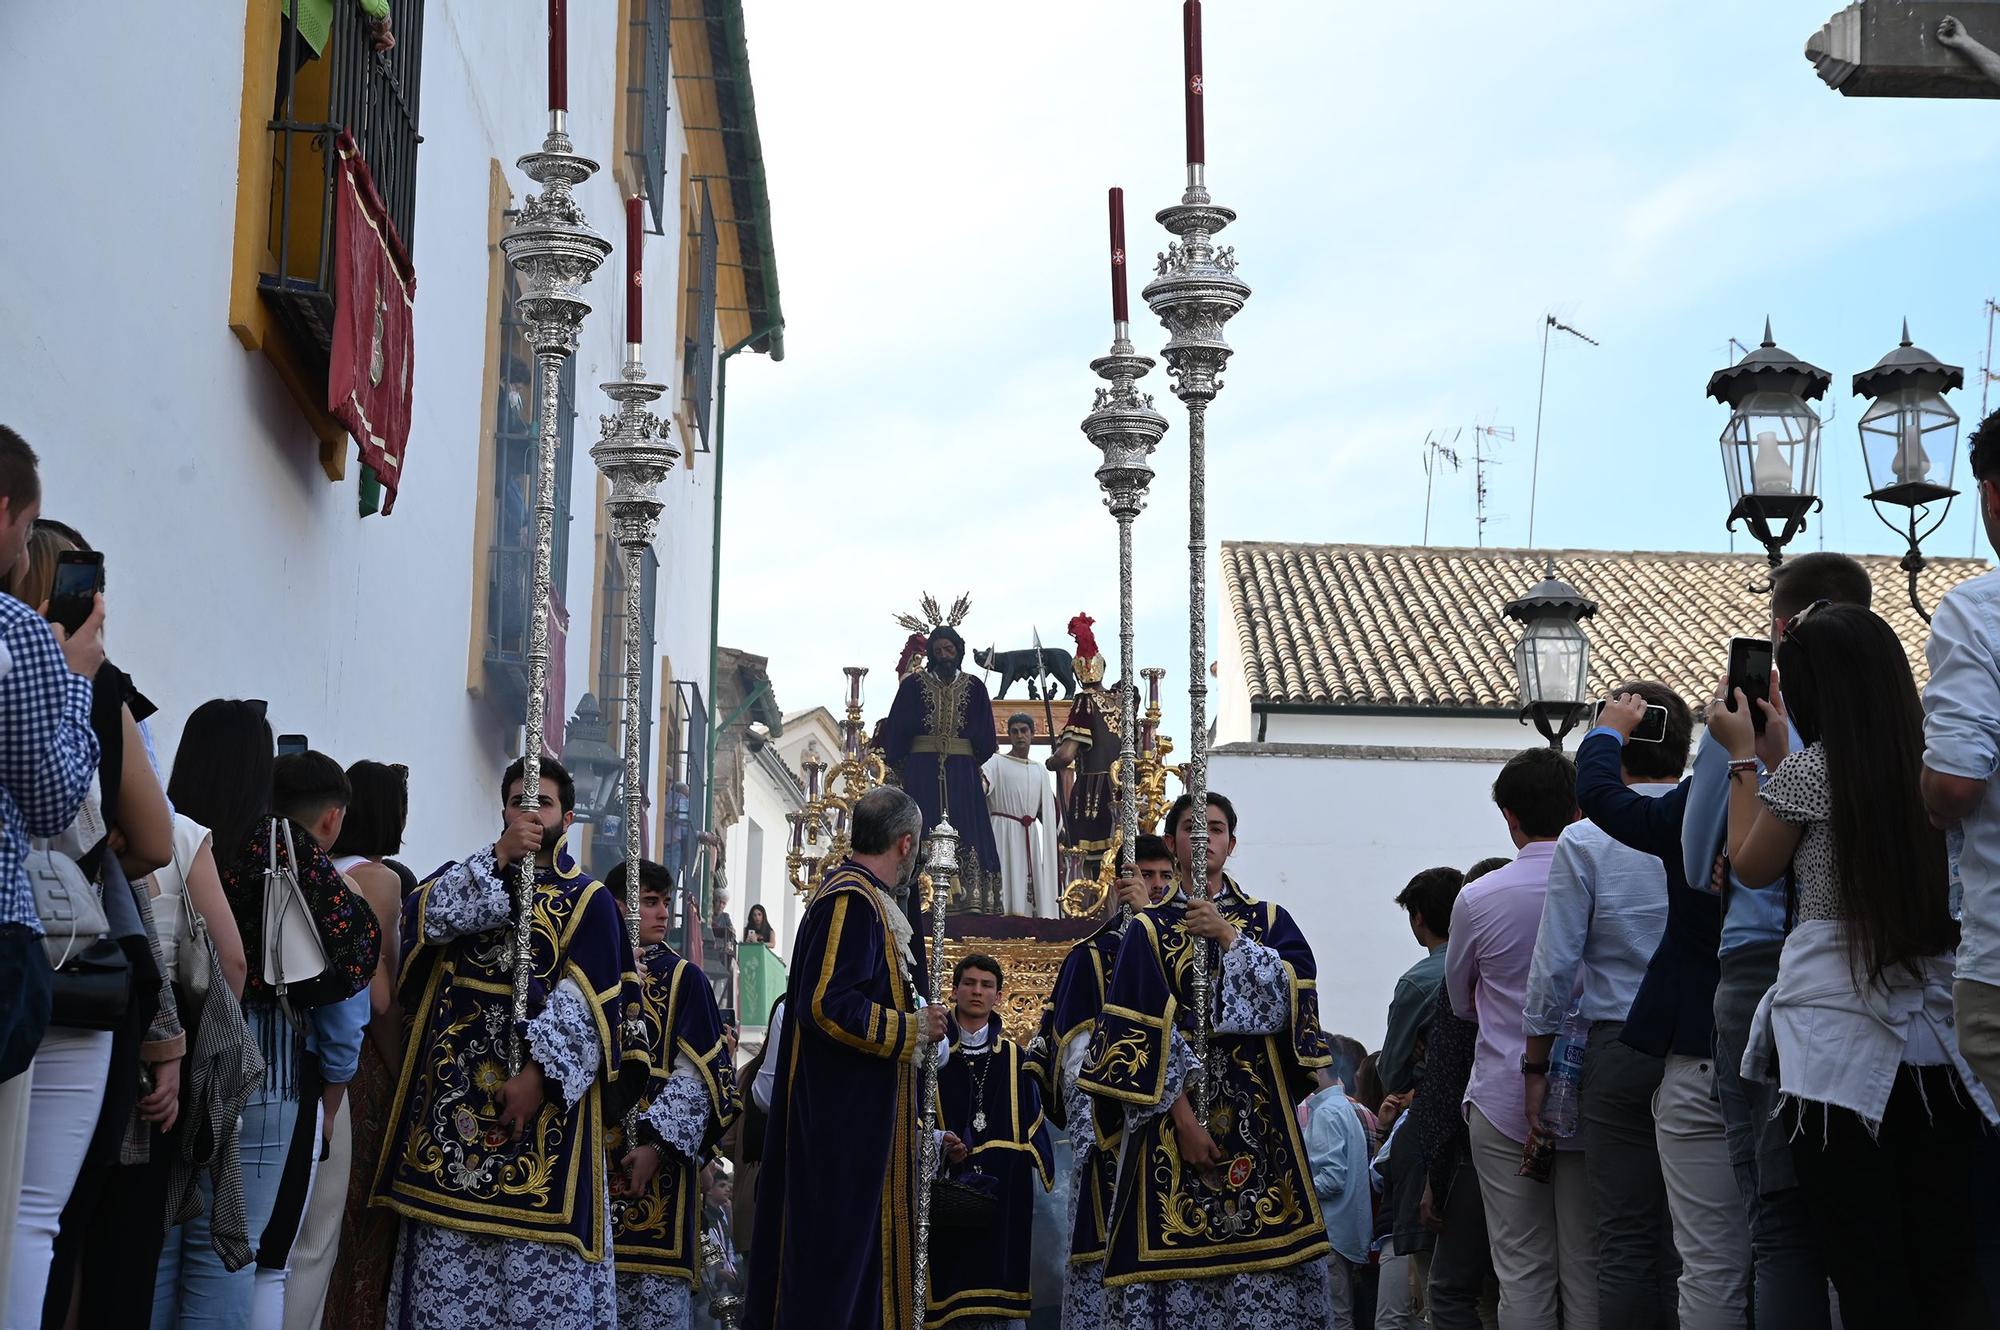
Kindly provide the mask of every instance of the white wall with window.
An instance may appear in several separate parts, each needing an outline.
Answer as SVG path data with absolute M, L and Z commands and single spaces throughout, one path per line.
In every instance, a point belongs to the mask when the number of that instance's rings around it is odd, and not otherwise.
M 497 776 L 517 746 L 521 707 L 481 666 L 488 642 L 512 648 L 521 557 L 495 555 L 531 497 L 507 443 L 533 434 L 499 399 L 521 373 L 519 341 L 505 334 L 493 249 L 499 211 L 520 205 L 534 188 L 513 164 L 546 133 L 544 25 L 508 6 L 452 0 L 410 0 L 395 7 L 403 59 L 421 52 L 420 146 L 410 178 L 415 295 L 413 421 L 395 513 L 364 518 L 352 442 L 328 439 L 279 352 L 239 326 L 241 286 L 240 218 L 260 225 L 271 199 L 239 196 L 247 165 L 270 159 L 271 51 L 255 34 L 276 25 L 276 0 L 238 0 L 210 5 L 132 8 L 108 26 L 92 7 L 34 6 L 11 13 L 0 53 L 0 111 L 36 132 L 11 137 L 8 161 L 17 179 L 37 181 L 34 208 L 17 209 L 0 255 L 0 365 L 6 366 L 3 418 L 41 453 L 47 514 L 71 522 L 107 554 L 110 652 L 162 709 L 153 724 L 168 762 L 187 713 L 211 696 L 265 697 L 276 729 L 300 732 L 343 763 L 366 757 L 409 765 L 412 813 L 404 858 L 421 873 L 492 838 L 499 822 Z M 563 545 L 565 716 L 597 681 L 595 471 L 588 455 L 624 343 L 621 251 L 585 290 L 594 305 L 571 368 L 575 422 L 564 476 L 571 510 Z M 717 472 L 712 452 L 677 468 L 664 485 L 649 681 L 665 659 L 707 697 Z M 606 236 L 623 236 L 620 176 L 629 108 L 631 5 L 643 2 L 664 19 L 665 0 L 571 6 L 570 131 L 578 150 L 607 166 L 578 192 L 587 219 Z M 686 282 L 678 204 L 701 153 L 673 97 L 656 132 L 668 234 L 647 238 L 647 366 L 679 402 L 687 369 L 675 294 Z M 171 106 L 168 139 L 123 132 Z M 341 77 L 331 54 L 315 75 Z

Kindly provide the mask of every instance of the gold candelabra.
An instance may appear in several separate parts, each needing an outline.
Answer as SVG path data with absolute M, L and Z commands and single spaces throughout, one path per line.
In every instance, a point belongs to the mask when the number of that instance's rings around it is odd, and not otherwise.
M 869 746 L 863 730 L 862 683 L 869 670 L 852 666 L 844 668 L 848 683 L 845 719 L 841 722 L 842 756 L 830 765 L 813 753 L 802 761 L 806 790 L 805 806 L 799 811 L 788 814 L 790 841 L 786 859 L 788 880 L 801 897 L 811 898 L 828 868 L 844 860 L 851 850 L 851 808 L 865 793 L 887 782 L 887 767 L 880 755 Z
M 1147 685 L 1147 703 L 1136 745 L 1135 773 L 1139 831 L 1152 834 L 1168 808 L 1167 779 L 1170 775 L 1185 783 L 1184 767 L 1166 763 L 1174 747 L 1172 740 L 1161 733 L 1160 681 L 1165 671 L 1157 666 L 1140 670 Z M 1072 879 L 1063 895 L 1062 906 L 1067 917 L 1084 918 L 1104 915 L 1115 888 L 1117 866 L 1123 844 L 1123 828 L 1114 824 L 1109 844 L 1100 857 L 1095 876 Z M 1111 771 L 1114 794 L 1120 789 L 1119 769 L 1115 765 Z

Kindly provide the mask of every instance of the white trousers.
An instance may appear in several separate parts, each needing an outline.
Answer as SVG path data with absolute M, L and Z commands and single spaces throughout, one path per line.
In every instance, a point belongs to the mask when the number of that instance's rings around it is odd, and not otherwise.
M 348 1193 L 351 1161 L 350 1097 L 345 1096 L 332 1122 L 328 1156 L 317 1164 L 297 1235 L 290 1251 L 289 1274 L 283 1289 L 283 1330 L 319 1330 L 331 1276 L 337 1258 Z
M 1751 1294 L 1751 1246 L 1745 1212 L 1727 1148 L 1724 1120 L 1714 1090 L 1714 1065 L 1710 1058 L 1668 1055 L 1662 1081 L 1652 1100 L 1656 1138 L 1675 1240 L 1682 1267 L 1678 1285 L 1680 1330 L 1745 1330 Z
M 1377 1302 L 1375 1330 L 1419 1330 L 1422 1324 L 1413 1302 L 1410 1263 L 1408 1255 L 1396 1255 L 1384 1252 L 1379 1261 Z
M 103 1101 L 113 1037 L 110 1031 L 87 1031 L 51 1026 L 42 1040 L 31 1068 L 20 1079 L 32 1078 L 27 1127 L 27 1149 L 21 1175 L 20 1197 L 5 1304 L 5 1330 L 39 1330 L 60 1216 L 70 1196 L 98 1120 Z
M 1494 1268 L 1499 1284 L 1498 1330 L 1558 1330 L 1558 1307 L 1562 1330 L 1598 1330 L 1595 1221 L 1581 1154 L 1558 1151 L 1549 1183 L 1518 1176 L 1524 1146 L 1501 1133 L 1475 1106 L 1467 1109 L 1471 1150 L 1486 1215 Z
M 28 1122 L 33 1076 L 32 1061 L 29 1067 L 0 1085 L 0 1309 L 4 1309 L 15 1236 L 16 1221 L 28 1138 Z

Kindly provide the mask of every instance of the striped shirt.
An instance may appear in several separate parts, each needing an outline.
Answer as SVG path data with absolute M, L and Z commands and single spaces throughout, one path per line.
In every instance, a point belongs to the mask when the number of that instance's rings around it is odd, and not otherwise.
M 48 623 L 22 602 L 0 593 L 0 648 L 11 665 L 0 678 L 0 926 L 25 925 L 37 936 L 43 933 L 24 865 L 30 838 L 55 836 L 76 818 L 99 762 L 100 748 L 90 726 L 92 687 L 88 680 L 71 672 Z

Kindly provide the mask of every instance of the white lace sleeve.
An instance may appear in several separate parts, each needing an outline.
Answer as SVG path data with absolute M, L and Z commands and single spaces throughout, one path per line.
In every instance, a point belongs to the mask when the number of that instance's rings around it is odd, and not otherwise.
M 1222 955 L 1220 990 L 1220 1013 L 1216 1028 L 1217 1033 L 1257 1035 L 1280 1033 L 1287 1027 L 1290 1010 L 1290 994 L 1286 971 L 1278 953 L 1239 931 L 1236 942 Z
M 1185 1090 L 1191 1077 L 1197 1074 L 1199 1064 L 1190 1045 L 1178 1028 L 1172 1030 L 1165 1084 L 1161 1097 L 1156 1103 L 1144 1106 L 1125 1104 L 1126 1128 L 1136 1133 L 1136 1129 L 1152 1119 L 1170 1110 Z
M 1061 1052 L 1058 1081 L 1068 1117 L 1068 1132 L 1075 1157 L 1080 1159 L 1085 1148 L 1096 1142 L 1092 1099 L 1080 1087 L 1077 1082 L 1088 1053 L 1091 1032 L 1087 1030 L 1073 1037 Z
M 665 1145 L 692 1162 L 698 1157 L 711 1113 L 710 1099 L 706 1086 L 693 1070 L 683 1065 L 676 1065 L 660 1092 L 648 1107 L 645 1116 L 646 1123 Z
M 528 1022 L 527 1040 L 533 1060 L 540 1066 L 546 1079 L 559 1090 L 565 1104 L 572 1106 L 580 1103 L 597 1074 L 601 1054 L 596 1024 L 586 998 L 572 980 L 565 978 L 551 994 L 542 1011 Z
M 444 872 L 428 885 L 422 908 L 423 942 L 436 944 L 457 937 L 486 932 L 506 925 L 512 917 L 512 896 L 505 881 L 500 876 L 492 849 L 485 848 Z

